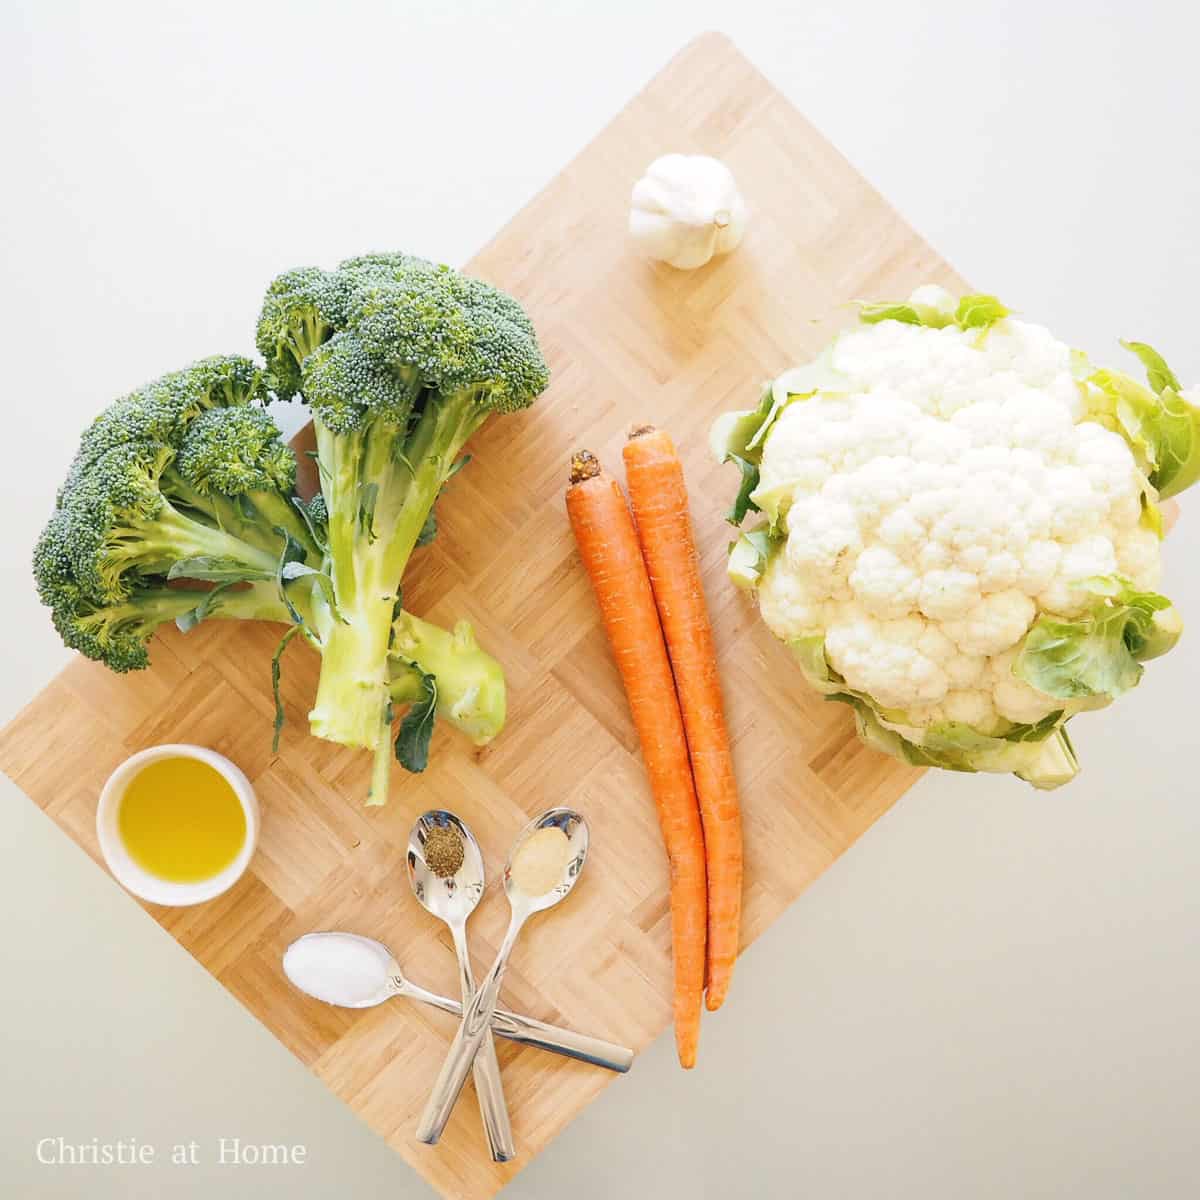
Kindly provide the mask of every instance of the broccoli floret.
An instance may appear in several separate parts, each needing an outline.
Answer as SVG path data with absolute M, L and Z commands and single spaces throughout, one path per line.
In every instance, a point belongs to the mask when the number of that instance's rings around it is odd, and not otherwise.
M 270 369 L 272 386 L 279 398 L 288 399 L 300 391 L 301 368 L 305 359 L 345 323 L 354 281 L 350 276 L 314 268 L 298 268 L 278 276 L 269 287 L 259 319 L 256 344 Z
M 314 564 L 319 563 L 322 552 L 294 495 L 296 468 L 295 452 L 280 439 L 279 430 L 268 413 L 259 407 L 209 410 L 196 418 L 181 438 L 176 460 L 164 475 L 163 490 L 177 504 L 210 517 L 213 522 L 247 542 L 273 553 L 278 561 L 285 535 L 299 545 Z
M 148 665 L 148 641 L 160 624 L 186 617 L 204 603 L 207 615 L 287 621 L 288 613 L 273 584 L 253 584 L 240 590 L 226 589 L 212 593 L 165 586 L 165 579 L 132 579 L 123 596 L 103 596 L 77 576 L 79 535 L 71 512 L 60 508 L 53 514 L 39 538 L 33 556 L 34 575 L 41 601 L 51 609 L 53 624 L 67 646 L 119 672 L 141 669 Z
M 325 511 L 326 560 L 341 621 L 330 624 L 311 726 L 316 735 L 347 745 L 379 749 L 388 709 L 385 664 L 403 571 L 415 546 L 429 540 L 436 528 L 431 513 L 442 487 L 457 468 L 464 445 L 492 412 L 511 412 L 528 406 L 547 385 L 548 373 L 528 317 L 515 300 L 487 284 L 428 261 L 403 254 L 375 254 L 348 260 L 334 273 L 308 269 L 279 277 L 268 292 L 259 326 L 259 344 L 285 396 L 300 392 L 313 414 Z
M 55 511 L 35 549 L 34 570 L 40 593 L 68 644 L 108 660 L 114 654 L 124 670 L 145 663 L 144 651 L 107 651 L 104 647 L 126 645 L 130 636 L 94 632 L 129 629 L 139 609 L 140 594 L 162 588 L 170 577 L 187 575 L 219 581 L 272 580 L 287 543 L 281 526 L 309 539 L 307 525 L 289 502 L 295 474 L 295 458 L 260 405 L 267 400 L 264 369 L 243 357 L 223 356 L 205 359 L 164 376 L 117 400 L 85 431 Z M 171 612 L 188 603 L 186 597 L 166 602 Z M 151 605 L 151 626 L 165 609 Z
M 243 589 L 201 590 L 155 586 L 138 589 L 122 600 L 100 605 L 85 596 L 64 597 L 51 609 L 54 625 L 67 646 L 103 663 L 117 673 L 142 669 L 149 665 L 148 642 L 161 624 L 184 621 L 203 604 L 206 617 L 288 621 L 287 611 L 273 586 L 259 583 Z
M 188 564 L 204 564 L 203 575 L 198 565 L 194 575 L 211 579 L 273 578 L 277 557 L 248 544 L 220 528 L 197 521 L 177 509 L 160 490 L 159 480 L 175 453 L 169 447 L 137 442 L 117 446 L 100 457 L 78 477 L 64 499 L 61 511 L 73 576 L 90 595 L 101 601 L 125 600 L 141 576 L 188 574 Z
M 356 333 L 343 331 L 335 334 L 305 359 L 303 374 L 304 396 L 313 414 L 327 429 L 340 433 L 352 433 L 369 421 L 383 417 L 398 426 L 406 422 L 421 384 L 415 376 L 407 377 L 390 365 L 371 356 Z
M 176 460 L 178 471 L 201 492 L 212 492 L 232 496 L 258 491 L 292 492 L 295 484 L 296 466 L 294 453 L 280 440 L 279 430 L 267 412 L 259 408 L 214 409 L 201 415 L 190 425 L 180 442 Z
M 111 404 L 82 435 L 78 459 L 86 464 L 117 445 L 132 441 L 148 441 L 174 446 L 192 421 L 207 410 L 266 403 L 267 396 L 265 372 L 250 360 L 235 356 L 215 356 L 201 360 L 182 370 L 169 373 Z

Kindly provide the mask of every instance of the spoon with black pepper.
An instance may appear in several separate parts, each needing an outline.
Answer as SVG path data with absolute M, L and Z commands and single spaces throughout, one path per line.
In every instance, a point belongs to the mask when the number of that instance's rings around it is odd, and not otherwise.
M 434 809 L 420 816 L 411 830 L 407 855 L 408 876 L 415 896 L 426 910 L 446 923 L 450 930 L 460 970 L 460 983 L 464 1008 L 469 1006 L 476 992 L 466 936 L 466 925 L 485 889 L 485 873 L 481 851 L 471 831 L 453 813 Z M 481 1114 L 493 1162 L 506 1162 L 515 1157 L 515 1145 L 501 1084 L 499 1066 L 489 1028 L 472 1069 Z

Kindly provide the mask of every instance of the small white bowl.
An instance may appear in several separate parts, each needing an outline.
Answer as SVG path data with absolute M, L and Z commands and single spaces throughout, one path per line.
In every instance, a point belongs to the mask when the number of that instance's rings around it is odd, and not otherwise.
M 188 744 L 166 744 L 145 749 L 129 757 L 110 775 L 100 794 L 96 818 L 98 839 L 103 858 L 112 874 L 127 890 L 144 900 L 166 906 L 189 906 L 213 899 L 232 887 L 244 873 L 255 851 L 259 834 L 260 812 L 257 798 L 247 777 L 233 762 L 210 749 Z M 164 880 L 146 871 L 131 857 L 120 835 L 118 824 L 119 809 L 126 787 L 137 773 L 152 762 L 171 757 L 193 758 L 205 763 L 220 773 L 232 787 L 244 812 L 246 824 L 245 842 L 234 861 L 218 874 L 207 880 L 185 883 Z

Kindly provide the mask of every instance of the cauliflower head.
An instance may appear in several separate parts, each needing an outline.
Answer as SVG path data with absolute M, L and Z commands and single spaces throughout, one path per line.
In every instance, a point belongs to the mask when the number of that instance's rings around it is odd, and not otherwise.
M 763 621 L 792 648 L 810 681 L 829 698 L 850 704 L 865 741 L 910 762 L 969 771 L 1011 771 L 1043 788 L 1067 782 L 1079 769 L 1065 726 L 1078 711 L 1104 706 L 1138 682 L 1144 661 L 1172 648 L 1182 629 L 1178 614 L 1158 592 L 1162 522 L 1158 503 L 1200 477 L 1200 414 L 1161 357 L 1143 343 L 1126 343 L 1147 368 L 1146 386 L 1120 371 L 1099 370 L 1041 326 L 1016 319 L 992 296 L 953 297 L 942 288 L 927 285 L 903 303 L 862 306 L 859 326 L 838 336 L 815 361 L 784 373 L 769 386 L 756 410 L 727 414 L 713 427 L 714 452 L 740 468 L 742 481 L 729 518 L 735 524 L 761 514 L 731 547 L 730 576 L 756 592 Z

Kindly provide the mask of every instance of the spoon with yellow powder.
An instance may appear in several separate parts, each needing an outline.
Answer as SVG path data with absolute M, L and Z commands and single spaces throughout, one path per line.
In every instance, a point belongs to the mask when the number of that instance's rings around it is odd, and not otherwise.
M 572 890 L 585 863 L 588 846 L 588 829 L 583 817 L 570 809 L 558 808 L 545 812 L 530 823 L 517 838 L 504 873 L 504 885 L 511 909 L 510 923 L 494 963 L 469 1005 L 465 1007 L 462 1021 L 420 1121 L 417 1136 L 422 1143 L 437 1143 L 488 1031 L 498 1000 L 504 972 L 520 931 L 530 916 L 554 906 Z

